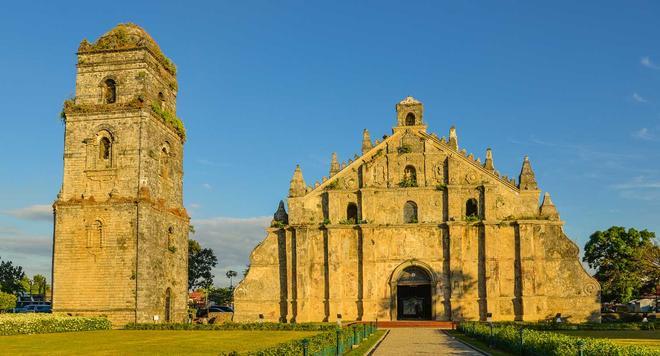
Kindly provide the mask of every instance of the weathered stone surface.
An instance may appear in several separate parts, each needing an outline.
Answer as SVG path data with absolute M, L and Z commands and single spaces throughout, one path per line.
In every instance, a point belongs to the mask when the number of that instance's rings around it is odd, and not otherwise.
M 235 321 L 257 320 L 260 314 L 271 321 L 333 321 L 340 313 L 344 320 L 366 319 L 397 320 L 397 294 L 399 277 L 407 267 L 415 266 L 427 272 L 430 285 L 432 320 L 485 320 L 488 313 L 492 313 L 494 320 L 540 320 L 560 313 L 572 321 L 599 320 L 599 284 L 583 270 L 578 258 L 578 247 L 564 234 L 558 213 L 548 197 L 542 211 L 539 205 L 540 194 L 529 159 L 524 160 L 519 182 L 500 175 L 495 169 L 490 149 L 484 163 L 459 149 L 457 131 L 452 127 L 448 141 L 426 133 L 422 103 L 412 98 L 406 98 L 397 105 L 397 123 L 392 135 L 370 148 L 363 144 L 364 154 L 313 188 L 306 185 L 299 167 L 295 170 L 289 191 L 289 226 L 267 228 L 267 237 L 251 252 L 249 273 L 235 290 Z M 404 213 L 404 208 L 411 201 L 417 208 L 416 220 Z M 354 223 L 348 219 L 349 204 L 357 204 L 358 216 Z M 470 207 L 474 202 L 477 209 L 473 217 Z
M 186 318 L 187 302 L 187 243 L 189 219 L 182 202 L 183 154 L 183 140 L 177 131 L 151 109 L 152 104 L 174 114 L 176 108 L 176 78 L 154 54 L 155 43 L 144 30 L 134 25 L 121 25 L 131 30 L 126 43 L 111 42 L 119 47 L 93 48 L 88 45 L 78 53 L 76 96 L 65 109 L 65 136 L 63 185 L 54 206 L 55 218 L 53 260 L 53 312 L 80 315 L 107 315 L 116 326 L 129 322 L 153 322 L 155 315 L 160 320 L 182 321 Z M 115 84 L 115 93 L 108 96 L 107 79 Z

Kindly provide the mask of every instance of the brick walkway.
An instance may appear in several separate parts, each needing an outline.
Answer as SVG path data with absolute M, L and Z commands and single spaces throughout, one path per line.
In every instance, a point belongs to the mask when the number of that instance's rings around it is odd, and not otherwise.
M 469 356 L 482 354 L 468 347 L 437 329 L 413 328 L 398 328 L 391 329 L 389 334 L 378 347 L 373 355 L 378 356 L 387 356 L 424 355 L 462 355 Z

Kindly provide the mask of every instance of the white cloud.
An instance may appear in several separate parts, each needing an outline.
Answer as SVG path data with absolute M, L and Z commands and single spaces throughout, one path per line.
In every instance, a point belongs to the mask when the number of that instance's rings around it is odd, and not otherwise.
M 212 186 L 208 183 L 204 183 L 203 182 L 202 187 L 208 190 L 211 190 L 212 188 Z
M 632 137 L 643 140 L 653 140 L 654 136 L 651 131 L 647 128 L 641 128 L 641 129 L 632 133 Z
M 52 251 L 52 237 L 48 235 L 36 235 L 28 234 L 16 228 L 0 226 L 0 256 L 3 261 L 12 261 L 14 265 L 23 267 L 23 269 L 28 275 L 41 274 L 46 276 L 50 279 Z
M 642 176 L 637 176 L 626 182 L 611 186 L 616 190 L 617 190 L 622 198 L 638 200 L 653 201 L 660 201 L 660 180 L 649 179 L 648 177 Z
M 225 276 L 226 271 L 231 269 L 237 271 L 239 275 L 233 282 L 237 283 L 243 277 L 242 273 L 249 261 L 249 256 L 251 252 L 266 236 L 265 228 L 269 226 L 272 217 L 267 216 L 240 218 L 220 217 L 205 219 L 192 219 L 191 224 L 195 226 L 196 233 L 190 237 L 196 240 L 204 247 L 212 248 L 218 258 L 218 264 L 213 271 L 215 276 L 214 281 L 216 285 L 227 286 L 230 282 Z
M 27 220 L 40 221 L 53 221 L 53 210 L 51 205 L 33 205 L 28 207 L 18 209 L 10 210 L 2 212 L 2 214 L 12 216 L 16 218 Z
M 643 57 L 642 57 L 640 61 L 640 64 L 648 68 L 655 69 L 660 69 L 660 66 L 658 66 L 647 56 Z
M 646 103 L 648 102 L 647 99 L 646 99 L 637 93 L 636 92 L 632 94 L 632 99 L 637 102 L 642 103 Z

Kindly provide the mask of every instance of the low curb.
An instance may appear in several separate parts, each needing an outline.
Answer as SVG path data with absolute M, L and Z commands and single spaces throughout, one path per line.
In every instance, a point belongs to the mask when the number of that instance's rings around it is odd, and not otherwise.
M 445 330 L 441 330 L 445 335 L 449 337 L 453 340 L 455 340 L 468 347 L 484 355 L 490 356 L 492 355 L 488 352 L 472 345 L 468 343 L 467 343 L 462 340 L 451 335 Z
M 390 331 L 388 328 L 383 335 L 381 337 L 365 354 L 366 356 L 370 356 L 375 352 L 379 345 L 380 345 L 390 332 Z

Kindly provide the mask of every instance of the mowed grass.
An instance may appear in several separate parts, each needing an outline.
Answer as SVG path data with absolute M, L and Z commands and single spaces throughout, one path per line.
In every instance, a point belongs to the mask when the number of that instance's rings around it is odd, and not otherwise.
M 216 354 L 223 352 L 235 351 L 239 352 L 254 351 L 292 340 L 314 336 L 318 331 L 242 331 L 237 330 L 225 331 L 146 330 L 110 330 L 106 331 L 96 331 L 27 335 L 0 336 L 0 354 L 24 355 L 147 355 L 184 354 L 188 355 L 203 354 Z
M 345 354 L 347 356 L 362 356 L 366 354 L 376 343 L 382 337 L 386 330 L 377 330 L 365 340 L 356 348 L 350 351 Z
M 572 331 L 566 330 L 556 331 L 556 332 L 571 336 L 580 337 L 605 338 L 617 344 L 624 345 L 631 345 L 646 346 L 660 349 L 660 331 L 648 330 L 578 330 Z

